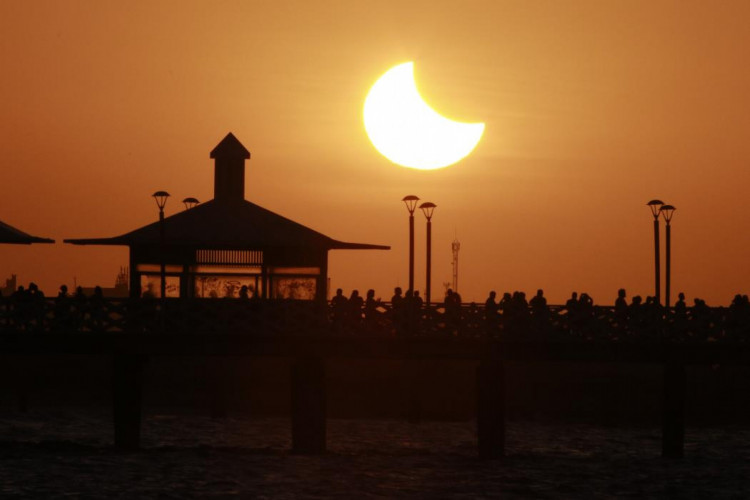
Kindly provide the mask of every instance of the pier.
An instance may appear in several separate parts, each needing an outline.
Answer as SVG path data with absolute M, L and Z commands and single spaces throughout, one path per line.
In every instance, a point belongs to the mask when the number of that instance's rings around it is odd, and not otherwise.
M 331 310 L 317 302 L 285 300 L 109 299 L 95 305 L 71 302 L 64 308 L 53 300 L 19 306 L 5 298 L 0 309 L 0 354 L 25 356 L 83 354 L 111 357 L 115 447 L 125 450 L 138 449 L 140 437 L 144 361 L 151 356 L 224 356 L 277 357 L 290 359 L 293 452 L 314 454 L 326 451 L 326 359 L 335 359 L 476 360 L 477 453 L 484 458 L 498 458 L 504 454 L 506 407 L 504 372 L 506 363 L 599 362 L 662 365 L 664 374 L 662 452 L 665 457 L 681 457 L 684 452 L 685 414 L 685 366 L 705 364 L 750 364 L 750 327 L 733 320 L 728 309 L 710 309 L 706 318 L 662 316 L 635 324 L 618 319 L 611 307 L 595 307 L 588 316 L 572 321 L 564 307 L 551 307 L 544 320 L 515 322 L 500 315 L 488 324 L 482 307 L 464 303 L 458 317 L 447 317 L 442 307 L 422 308 L 412 318 L 395 315 L 389 304 L 380 304 L 376 314 L 339 321 Z

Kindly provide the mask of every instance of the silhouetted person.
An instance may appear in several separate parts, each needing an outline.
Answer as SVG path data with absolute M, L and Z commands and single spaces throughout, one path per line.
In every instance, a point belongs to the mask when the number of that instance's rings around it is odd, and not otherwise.
M 84 325 L 85 317 L 88 311 L 88 299 L 84 293 L 82 287 L 78 285 L 72 301 L 73 303 L 73 321 L 76 329 L 81 329 Z
M 30 282 L 27 288 L 26 292 L 28 299 L 28 303 L 30 315 L 30 320 L 34 329 L 43 329 L 45 321 L 47 305 L 45 301 L 45 297 L 43 293 L 34 282 Z
M 533 327 L 538 331 L 544 329 L 549 320 L 550 314 L 546 299 L 544 295 L 543 289 L 538 289 L 536 294 L 529 302 L 533 323 Z
M 23 285 L 19 285 L 16 291 L 14 291 L 10 298 L 12 308 L 12 312 L 11 316 L 16 327 L 28 329 L 31 313 L 30 298 Z
M 93 294 L 89 300 L 90 316 L 93 330 L 100 330 L 104 327 L 105 311 L 105 304 L 101 286 L 96 286 Z
M 409 292 L 407 292 L 407 311 L 408 318 L 407 322 L 411 331 L 410 332 L 412 335 L 417 332 L 420 326 L 422 317 L 422 309 L 424 304 L 422 299 L 418 290 L 414 290 L 409 297 Z
M 239 298 L 242 300 L 249 300 L 249 291 L 247 286 L 243 285 L 240 289 L 239 294 Z
M 548 310 L 547 305 L 547 301 L 543 294 L 544 293 L 542 289 L 538 289 L 536 295 L 528 302 L 531 308 L 532 314 L 538 317 L 546 317 Z
M 498 321 L 499 317 L 498 310 L 499 312 L 499 305 L 496 301 L 496 291 L 490 291 L 484 305 L 485 329 L 488 334 L 495 335 L 499 325 Z
M 489 292 L 488 297 L 485 302 L 485 319 L 493 322 L 497 320 L 499 308 L 499 305 L 496 301 L 496 293 L 494 290 Z
M 364 303 L 362 298 L 359 294 L 358 290 L 354 289 L 352 292 L 348 300 L 347 306 L 349 322 L 355 326 L 359 324 L 362 318 L 363 307 Z
M 692 329 L 695 331 L 704 332 L 705 334 L 709 334 L 709 327 L 711 320 L 711 309 L 706 305 L 705 301 L 699 298 L 695 298 L 693 306 L 690 309 L 690 315 L 691 321 L 694 325 Z
M 393 310 L 397 310 L 399 307 L 403 306 L 403 302 L 404 298 L 402 294 L 402 290 L 401 287 L 394 287 L 394 293 L 391 299 L 391 305 Z
M 415 290 L 413 294 L 412 301 L 412 308 L 416 311 L 420 311 L 420 313 L 423 307 L 424 303 L 422 298 L 421 298 L 419 290 Z
M 458 328 L 460 322 L 461 312 L 461 299 L 459 295 L 450 288 L 448 288 L 444 299 L 445 320 L 449 330 L 454 331 Z
M 629 322 L 631 329 L 635 328 L 636 329 L 641 327 L 644 321 L 644 313 L 642 301 L 642 297 L 638 295 L 632 297 L 631 302 L 628 308 L 628 312 Z
M 345 320 L 347 312 L 347 305 L 348 299 L 343 295 L 343 291 L 341 288 L 337 288 L 335 296 L 331 300 L 332 320 L 335 325 L 340 326 Z
M 678 299 L 674 306 L 674 313 L 677 318 L 686 318 L 687 308 L 684 293 L 680 292 L 678 295 Z
M 55 313 L 55 321 L 58 327 L 66 327 L 70 326 L 71 318 L 71 306 L 67 285 L 61 285 L 57 296 L 55 299 L 55 305 L 54 309 Z
M 525 293 L 518 291 L 514 291 L 509 301 L 504 304 L 504 325 L 511 333 L 517 333 L 526 332 L 529 322 L 529 306 L 526 300 Z
M 376 321 L 377 317 L 377 309 L 381 304 L 380 298 L 375 299 L 375 292 L 373 289 L 369 289 L 366 294 L 366 297 L 364 305 L 364 318 L 368 323 L 372 323 Z
M 594 303 L 592 298 L 586 293 L 582 293 L 580 297 L 578 306 L 580 311 L 581 311 L 582 315 L 587 317 L 593 315 L 593 309 Z
M 150 282 L 147 285 L 146 289 L 142 294 L 142 298 L 147 299 L 155 299 L 156 297 L 154 284 Z M 211 295 L 211 293 L 209 293 L 209 298 L 216 298 L 217 293 L 216 295 L 215 291 L 211 291 L 213 292 L 213 297 Z
M 403 292 L 401 287 L 394 287 L 394 293 L 391 299 L 391 313 L 394 329 L 394 333 L 398 335 L 403 335 L 405 332 L 407 316 L 405 298 L 402 294 Z
M 566 301 L 565 308 L 569 316 L 574 315 L 578 312 L 579 307 L 579 303 L 578 296 L 577 292 L 572 292 L 571 297 Z
M 614 310 L 615 316 L 619 323 L 624 323 L 627 319 L 627 314 L 628 306 L 626 298 L 626 290 L 622 288 L 618 290 L 617 298 L 614 304 Z

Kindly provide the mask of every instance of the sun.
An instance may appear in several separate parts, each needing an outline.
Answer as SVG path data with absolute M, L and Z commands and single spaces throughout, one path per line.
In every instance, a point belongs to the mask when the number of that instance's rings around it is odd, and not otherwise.
M 414 77 L 414 62 L 407 62 L 393 67 L 381 76 L 371 88 L 364 102 L 363 116 L 365 129 L 374 147 L 384 156 L 394 163 L 402 166 L 426 170 L 442 168 L 456 163 L 471 153 L 481 139 L 485 127 L 484 123 L 464 123 L 451 120 L 441 115 L 430 107 L 422 98 L 418 91 Z

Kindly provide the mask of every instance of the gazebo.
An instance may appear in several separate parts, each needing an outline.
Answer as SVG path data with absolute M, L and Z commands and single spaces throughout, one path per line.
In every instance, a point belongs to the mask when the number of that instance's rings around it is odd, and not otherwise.
M 237 297 L 241 288 L 246 286 L 250 297 L 276 299 L 326 300 L 327 296 L 328 251 L 338 249 L 373 249 L 388 250 L 390 246 L 343 242 L 331 238 L 246 200 L 244 196 L 245 160 L 250 159 L 250 152 L 230 132 L 209 154 L 214 161 L 214 199 L 122 235 L 108 238 L 64 239 L 66 243 L 82 245 L 124 245 L 130 248 L 130 296 L 137 297 L 148 294 L 157 298 L 161 295 L 162 266 L 165 279 L 165 297 L 207 298 Z
M 30 235 L 7 224 L 1 221 L 0 222 L 0 243 L 15 244 L 49 243 L 54 243 L 54 240 L 47 238 L 43 238 Z

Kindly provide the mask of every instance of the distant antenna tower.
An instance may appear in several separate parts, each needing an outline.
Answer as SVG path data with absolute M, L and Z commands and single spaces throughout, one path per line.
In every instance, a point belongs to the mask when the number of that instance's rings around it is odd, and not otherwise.
M 453 257 L 452 262 L 453 277 L 452 282 L 454 292 L 458 292 L 458 269 L 459 257 L 460 243 L 456 237 L 452 243 L 452 253 Z

